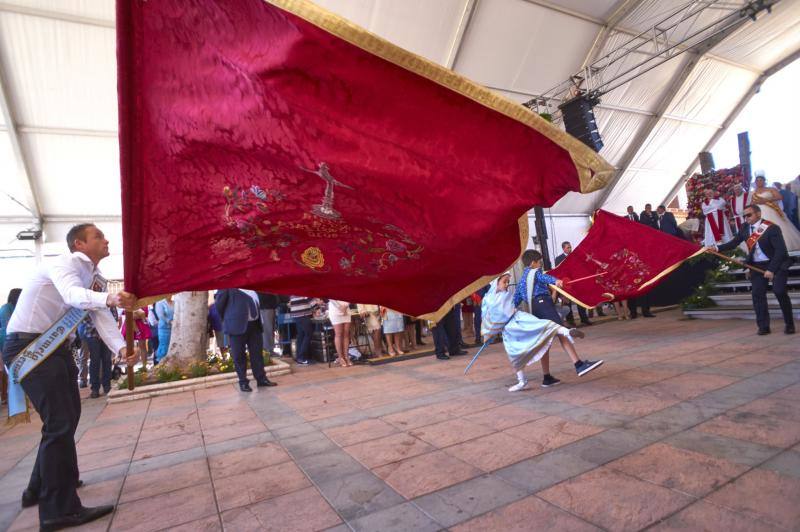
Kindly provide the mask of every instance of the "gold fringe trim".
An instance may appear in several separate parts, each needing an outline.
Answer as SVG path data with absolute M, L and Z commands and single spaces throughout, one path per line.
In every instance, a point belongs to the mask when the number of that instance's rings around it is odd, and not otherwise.
M 27 424 L 31 423 L 31 418 L 30 413 L 31 407 L 30 402 L 26 394 L 25 396 L 26 408 L 25 412 L 24 412 L 8 417 L 5 424 L 8 427 L 13 427 L 18 425 Z
M 526 249 L 529 234 L 528 219 L 527 213 L 526 213 L 518 219 L 520 238 L 520 251 L 518 257 L 506 268 L 496 274 L 482 277 L 475 281 L 452 296 L 436 311 L 419 316 L 416 318 L 437 322 L 455 305 L 479 289 L 488 284 L 494 279 L 512 267 Z
M 403 49 L 357 25 L 306 0 L 262 0 L 291 13 L 327 32 L 340 38 L 359 48 L 460 94 L 482 105 L 528 126 L 569 152 L 578 174 L 582 193 L 590 193 L 606 186 L 615 173 L 614 167 L 595 152 L 578 140 L 523 106 L 425 58 Z

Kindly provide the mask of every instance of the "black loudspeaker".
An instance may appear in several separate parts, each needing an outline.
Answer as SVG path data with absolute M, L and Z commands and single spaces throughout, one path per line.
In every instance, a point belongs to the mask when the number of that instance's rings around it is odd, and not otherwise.
M 570 134 L 578 139 L 595 151 L 598 152 L 604 145 L 599 134 L 593 111 L 593 106 L 598 102 L 589 98 L 588 96 L 584 95 L 574 98 L 559 106 L 562 113 L 566 131 Z

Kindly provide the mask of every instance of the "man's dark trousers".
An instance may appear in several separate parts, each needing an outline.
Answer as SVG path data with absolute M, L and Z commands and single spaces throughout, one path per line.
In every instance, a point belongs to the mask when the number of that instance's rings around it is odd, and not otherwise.
M 79 474 L 77 456 L 74 436 L 80 419 L 81 407 L 78 385 L 78 369 L 66 342 L 22 379 L 22 387 L 42 420 L 42 437 L 28 488 L 39 494 L 39 520 L 55 519 L 81 510 L 81 502 L 77 494 Z M 7 337 L 4 347 L 3 357 L 6 365 L 38 335 L 21 335 L 12 333 Z
M 247 357 L 245 353 L 245 346 L 249 352 L 250 362 L 251 368 L 254 378 L 258 382 L 262 382 L 265 377 L 263 354 L 263 346 L 262 329 L 260 319 L 256 319 L 248 322 L 247 328 L 244 334 L 239 335 L 233 334 L 229 334 L 230 344 L 230 349 L 240 385 L 248 384 L 247 371 Z
M 757 325 L 760 330 L 769 329 L 770 325 L 770 320 L 767 296 L 767 290 L 769 281 L 760 273 L 751 270 L 752 299 L 756 317 Z M 779 303 L 786 326 L 790 326 L 794 324 L 790 297 L 787 292 L 788 270 L 779 269 L 774 274 L 772 282 L 774 294 Z M 758 262 L 753 265 L 763 270 L 767 269 L 769 262 Z
M 298 362 L 303 361 L 308 361 L 313 330 L 313 325 L 310 316 L 304 316 L 293 319 L 297 328 L 296 345 L 296 359 Z
M 456 355 L 461 351 L 460 344 L 460 337 L 458 327 L 458 319 L 456 313 L 456 306 L 449 311 L 443 317 L 437 324 L 433 332 L 436 355 L 444 354 L 445 344 L 450 355 Z

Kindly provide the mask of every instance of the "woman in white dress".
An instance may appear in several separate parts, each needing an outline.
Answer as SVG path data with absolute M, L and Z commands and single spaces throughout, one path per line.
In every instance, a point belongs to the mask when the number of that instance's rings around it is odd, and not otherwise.
M 349 358 L 348 353 L 350 334 L 351 317 L 348 302 L 330 299 L 328 303 L 328 312 L 329 318 L 334 329 L 334 341 L 338 357 L 339 363 L 344 367 L 353 365 Z
M 400 347 L 401 337 L 404 330 L 404 324 L 403 315 L 386 307 L 381 307 L 381 313 L 383 320 L 383 330 L 386 337 L 387 346 L 389 355 L 393 356 L 405 354 Z
M 782 199 L 780 192 L 775 188 L 766 186 L 766 179 L 762 176 L 757 176 L 755 180 L 756 187 L 753 194 L 753 203 L 757 204 L 761 209 L 762 218 L 780 227 L 788 251 L 796 251 L 800 250 L 800 231 L 795 227 L 782 210 L 779 203 Z

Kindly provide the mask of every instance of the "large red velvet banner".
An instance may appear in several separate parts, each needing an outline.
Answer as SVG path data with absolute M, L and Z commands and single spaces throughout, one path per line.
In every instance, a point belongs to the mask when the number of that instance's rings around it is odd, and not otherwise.
M 587 235 L 559 266 L 548 273 L 565 282 L 559 291 L 583 306 L 590 308 L 612 300 L 624 300 L 646 294 L 685 260 L 702 252 L 702 248 L 695 244 L 603 210 L 595 212 L 594 222 Z
M 235 287 L 380 304 L 414 315 L 432 312 L 481 277 L 498 273 L 514 261 L 521 249 L 518 221 L 532 205 L 551 205 L 568 191 L 588 192 L 604 186 L 613 169 L 589 149 L 520 106 L 303 1 L 221 0 L 118 1 L 117 14 L 121 173 L 126 288 L 141 298 L 180 291 Z

